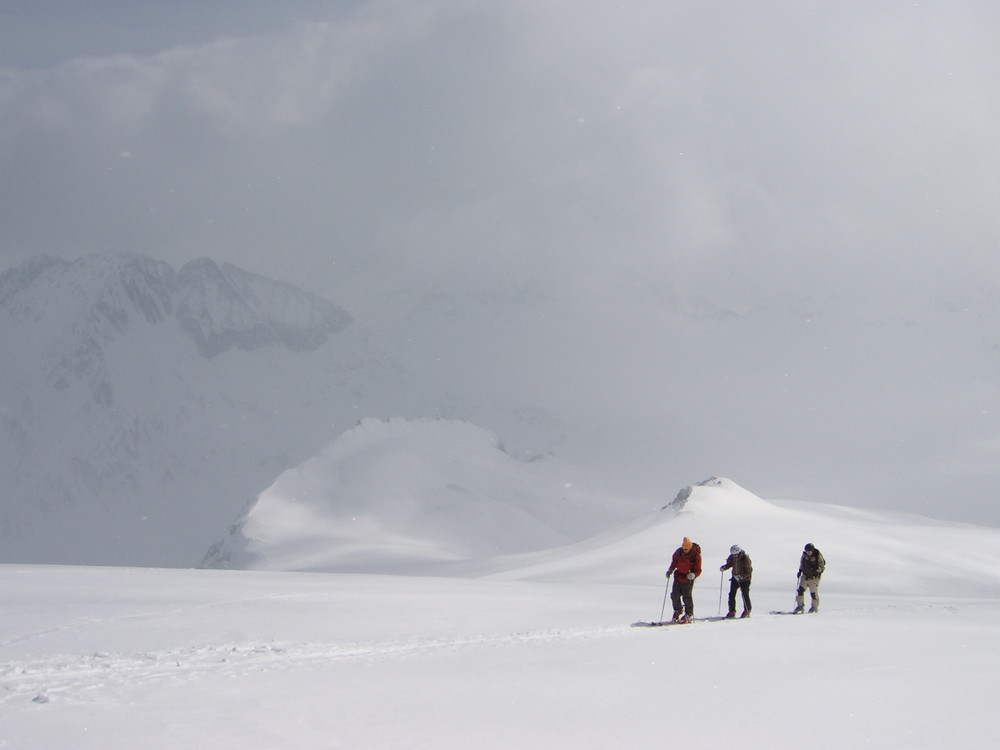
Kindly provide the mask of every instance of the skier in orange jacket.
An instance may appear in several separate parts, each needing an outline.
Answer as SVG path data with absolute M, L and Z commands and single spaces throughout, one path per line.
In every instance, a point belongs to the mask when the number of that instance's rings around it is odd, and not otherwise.
M 671 599 L 673 606 L 673 614 L 672 621 L 687 623 L 692 621 L 694 617 L 693 586 L 696 578 L 700 576 L 702 571 L 702 559 L 700 546 L 684 536 L 682 544 L 673 554 L 670 566 L 665 575 L 669 578 L 673 575 L 673 585 L 671 591 Z

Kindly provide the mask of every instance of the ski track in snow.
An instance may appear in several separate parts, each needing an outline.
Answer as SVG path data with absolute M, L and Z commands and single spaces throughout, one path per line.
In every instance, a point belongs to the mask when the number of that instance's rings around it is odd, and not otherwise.
M 340 662 L 370 662 L 428 657 L 475 648 L 498 648 L 627 634 L 645 621 L 630 624 L 503 633 L 487 633 L 446 637 L 372 641 L 283 643 L 275 641 L 212 645 L 131 653 L 100 651 L 85 655 L 55 655 L 42 659 L 0 665 L 0 704 L 33 701 L 44 703 L 52 700 L 88 702 L 88 693 L 101 690 L 129 691 L 142 684 L 194 681 L 207 675 L 235 675 L 274 670 L 292 670 Z M 945 615 L 958 614 L 961 607 L 974 606 L 976 602 L 964 602 L 959 606 L 930 602 L 863 604 L 820 616 L 826 619 L 843 613 L 878 615 L 932 610 Z M 5 643 L 19 642 L 74 627 L 80 624 L 22 636 Z M 700 619 L 683 630 L 721 619 L 713 616 Z M 753 620 L 762 620 L 770 616 L 762 612 Z
M 276 603 L 285 600 L 307 598 L 304 594 L 267 594 L 263 595 L 228 599 L 167 609 L 156 609 L 149 612 L 103 617 L 90 617 L 56 627 L 24 634 L 4 640 L 0 640 L 0 649 L 19 643 L 78 629 L 114 623 L 139 622 L 215 609 L 220 609 L 230 606 L 265 601 Z
M 193 681 L 207 674 L 239 674 L 281 669 L 293 670 L 315 664 L 328 664 L 339 661 L 367 662 L 418 657 L 475 648 L 497 648 L 563 640 L 575 640 L 628 632 L 630 627 L 618 626 L 534 631 L 392 641 L 284 644 L 276 642 L 220 645 L 125 654 L 101 651 L 86 655 L 58 655 L 35 661 L 0 665 L 0 704 L 30 700 L 43 703 L 56 699 L 87 703 L 87 692 L 102 689 L 132 690 L 138 685 L 147 683 Z

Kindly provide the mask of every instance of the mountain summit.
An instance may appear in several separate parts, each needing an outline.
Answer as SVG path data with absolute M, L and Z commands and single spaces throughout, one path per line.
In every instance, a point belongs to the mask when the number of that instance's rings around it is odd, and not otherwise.
M 314 349 L 351 323 L 351 316 L 329 301 L 279 281 L 267 279 L 232 266 L 202 259 L 185 264 L 178 272 L 166 263 L 135 254 L 93 255 L 74 261 L 42 255 L 0 275 L 0 309 L 12 323 L 22 325 L 43 323 L 72 335 L 108 343 L 138 324 L 157 325 L 173 317 L 205 356 L 212 357 L 235 346 L 249 351 L 272 343 L 296 351 Z
M 468 422 L 437 419 L 363 419 L 304 464 L 285 472 L 251 504 L 231 528 L 227 537 L 214 544 L 203 563 L 206 567 L 349 572 L 453 572 L 455 563 L 555 547 L 590 536 L 621 521 L 605 499 L 597 497 L 568 481 L 577 471 L 550 455 L 521 462 L 507 454 L 497 436 Z

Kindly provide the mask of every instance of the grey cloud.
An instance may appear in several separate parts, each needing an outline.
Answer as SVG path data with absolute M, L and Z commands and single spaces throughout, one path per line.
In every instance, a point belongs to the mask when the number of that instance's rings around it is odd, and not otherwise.
M 997 269 L 985 246 L 996 235 L 997 158 L 984 149 L 999 107 L 987 72 L 998 64 L 976 15 L 956 13 L 945 24 L 916 10 L 776 4 L 770 13 L 702 5 L 640 3 L 613 10 L 589 4 L 371 4 L 351 19 L 135 57 L 88 59 L 44 72 L 8 73 L 4 92 L 6 198 L 7 253 L 39 249 L 73 252 L 109 244 L 167 254 L 230 252 L 265 262 L 280 241 L 304 258 L 297 268 L 287 256 L 284 273 L 315 282 L 315 267 L 334 256 L 350 267 L 401 252 L 478 266 L 486 256 L 519 274 L 582 259 L 603 269 L 610 246 L 626 268 L 651 264 L 662 274 L 689 268 L 697 281 L 728 268 L 765 287 L 781 268 L 806 273 L 814 263 L 849 280 L 855 264 L 880 256 L 882 273 L 916 251 L 936 274 L 960 257 L 981 271 Z
M 38 250 L 69 255 L 104 249 L 137 251 L 178 264 L 204 255 L 320 292 L 375 328 L 408 332 L 414 356 L 460 392 L 465 382 L 487 385 L 497 399 L 534 401 L 571 414 L 582 402 L 580 436 L 638 466 L 671 452 L 670 470 L 729 476 L 764 494 L 771 476 L 797 474 L 789 490 L 834 484 L 838 459 L 857 468 L 857 480 L 943 487 L 958 471 L 973 485 L 994 486 L 995 431 L 979 417 L 997 405 L 995 291 L 1000 285 L 1000 155 L 993 145 L 1000 115 L 996 3 L 763 2 L 759 3 L 440 0 L 436 2 L 371 2 L 325 17 L 308 2 L 276 24 L 240 20 L 240 3 L 215 14 L 212 39 L 173 15 L 156 48 L 154 32 L 122 51 L 33 70 L 6 69 L 0 73 L 0 251 L 9 264 Z M 626 424 L 641 438 L 610 448 L 601 437 Z M 470 308 L 444 323 L 434 315 L 461 302 Z

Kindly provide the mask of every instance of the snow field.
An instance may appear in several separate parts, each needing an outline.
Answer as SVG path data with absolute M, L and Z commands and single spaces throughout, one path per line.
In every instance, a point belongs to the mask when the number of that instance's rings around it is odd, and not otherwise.
M 179 744 L 217 748 L 419 748 L 500 747 L 591 748 L 679 742 L 698 747 L 739 742 L 743 747 L 905 747 L 972 746 L 990 741 L 991 678 L 1000 665 L 995 643 L 997 600 L 828 595 L 820 616 L 768 617 L 766 609 L 787 607 L 792 593 L 762 588 L 751 620 L 662 628 L 631 628 L 631 622 L 658 617 L 663 587 L 352 575 L 2 566 L 0 572 L 3 637 L 0 643 L 0 741 L 17 748 L 175 748 Z M 700 616 L 715 615 L 718 589 L 699 584 L 696 596 Z

